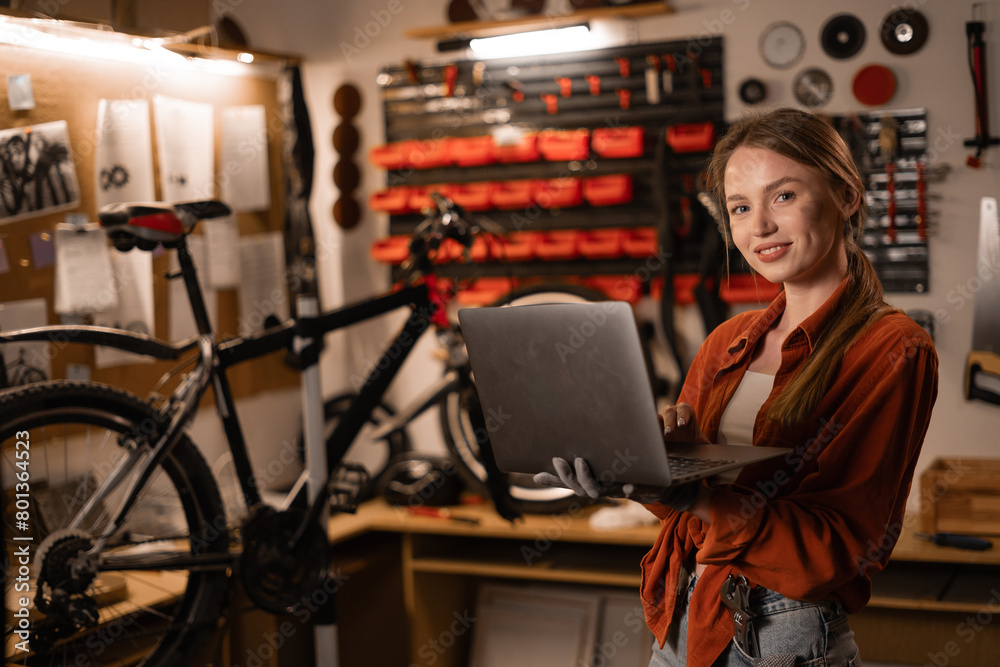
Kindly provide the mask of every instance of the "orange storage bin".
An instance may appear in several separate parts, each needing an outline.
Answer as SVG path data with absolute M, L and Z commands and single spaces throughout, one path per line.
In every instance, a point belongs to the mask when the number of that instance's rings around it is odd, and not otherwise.
M 633 180 L 631 174 L 614 174 L 583 179 L 582 193 L 585 200 L 593 206 L 606 206 L 626 203 L 632 200 L 633 192 Z
M 626 231 L 623 241 L 623 248 L 626 255 L 636 258 L 642 258 L 654 256 L 658 253 L 658 236 L 656 228 L 639 228 Z
M 501 277 L 479 278 L 469 287 L 459 292 L 455 298 L 458 303 L 465 306 L 485 306 L 493 303 L 503 296 L 514 290 L 517 286 L 517 281 L 511 278 Z
M 542 260 L 565 260 L 579 257 L 579 249 L 580 233 L 574 230 L 560 230 L 560 231 L 541 232 L 536 249 L 536 255 Z
M 533 181 L 529 179 L 506 181 L 495 181 L 492 193 L 492 203 L 495 208 L 507 210 L 507 209 L 526 208 L 533 202 Z
M 388 170 L 394 170 L 399 169 L 407 165 L 409 142 L 395 142 L 375 147 L 369 151 L 369 162 L 375 166 Z
M 640 126 L 597 128 L 592 131 L 591 145 L 595 153 L 602 157 L 609 158 L 625 158 L 642 156 L 644 151 L 644 128 Z
M 588 278 L 585 282 L 586 286 L 604 293 L 609 299 L 637 303 L 642 295 L 642 283 L 636 276 L 626 275 L 624 276 L 595 276 Z
M 734 274 L 723 278 L 720 287 L 720 298 L 727 303 L 767 303 L 777 296 L 781 289 L 781 285 L 769 281 L 761 277 L 748 274 Z
M 693 305 L 695 301 L 693 290 L 698 283 L 700 279 L 697 274 L 678 274 L 674 276 L 674 293 L 673 297 L 675 304 L 683 306 Z M 658 302 L 661 297 L 664 282 L 663 278 L 658 278 L 650 283 L 650 294 L 651 298 Z
M 402 150 L 406 165 L 411 166 L 416 169 L 426 169 L 444 166 L 451 164 L 451 157 L 448 139 L 439 140 L 410 140 L 406 142 Z
M 581 179 L 573 177 L 551 179 L 539 179 L 534 182 L 532 190 L 532 197 L 535 203 L 544 208 L 562 208 L 578 206 L 583 202 Z
M 435 259 L 436 263 L 445 263 L 459 261 L 464 258 L 464 246 L 456 240 L 449 238 L 445 238 L 441 243 Z
M 435 205 L 429 194 L 434 191 L 441 192 L 443 186 L 439 185 L 433 186 L 410 186 L 409 206 L 411 211 L 418 212 L 422 211 Z
M 515 262 L 532 260 L 536 258 L 536 252 L 539 241 L 539 234 L 536 232 L 512 232 L 502 239 L 502 244 L 501 257 L 507 261 Z
M 409 255 L 409 248 L 410 236 L 401 235 L 399 236 L 392 236 L 379 239 L 373 242 L 370 251 L 372 258 L 379 262 L 395 265 L 401 264 Z
M 403 214 L 411 211 L 410 202 L 411 194 L 411 188 L 404 186 L 399 186 L 375 192 L 369 198 L 368 205 L 371 210 L 383 212 L 391 214 Z
M 590 151 L 590 129 L 582 128 L 573 130 L 542 130 L 538 136 L 538 149 L 543 159 L 551 161 L 561 161 L 582 160 L 588 158 Z
M 707 152 L 711 150 L 715 141 L 715 125 L 710 122 L 681 124 L 667 127 L 666 140 L 673 151 L 677 153 L 700 152 Z
M 623 247 L 624 231 L 617 229 L 608 229 L 604 230 L 594 230 L 580 233 L 579 250 L 582 256 L 589 259 L 603 259 L 619 257 L 623 254 Z
M 448 197 L 457 204 L 468 211 L 480 211 L 490 209 L 493 203 L 493 194 L 494 186 L 493 182 L 474 182 L 476 183 L 454 184 L 448 185 L 441 194 Z
M 452 163 L 459 166 L 476 166 L 490 164 L 495 161 L 495 144 L 491 135 L 469 137 L 455 137 L 447 140 Z
M 538 146 L 538 134 L 533 132 L 522 135 L 519 141 L 512 143 L 497 144 L 494 140 L 494 158 L 501 163 L 515 163 L 532 162 L 540 160 L 541 156 Z

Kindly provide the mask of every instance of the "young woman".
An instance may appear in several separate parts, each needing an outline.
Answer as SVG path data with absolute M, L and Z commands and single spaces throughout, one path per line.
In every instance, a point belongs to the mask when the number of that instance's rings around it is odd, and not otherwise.
M 659 537 L 642 563 L 642 596 L 647 622 L 658 642 L 650 666 L 771 665 L 852 665 L 861 663 L 845 613 L 861 610 L 871 595 L 870 575 L 884 568 L 899 534 L 912 477 L 937 392 L 937 358 L 929 335 L 904 314 L 886 305 L 875 270 L 858 245 L 866 220 L 863 182 L 844 142 L 830 124 L 813 114 L 782 108 L 743 119 L 732 126 L 716 147 L 707 173 L 727 218 L 730 239 L 755 272 L 785 288 L 766 309 L 738 314 L 710 334 L 694 359 L 677 404 L 660 411 L 666 441 L 712 441 L 788 448 L 788 455 L 743 468 L 734 477 L 687 485 L 674 490 L 599 487 L 586 461 L 556 461 L 559 477 L 541 474 L 539 482 L 568 486 L 585 495 L 623 495 L 644 503 L 662 521 Z M 743 634 L 719 593 L 744 580 L 749 584 Z

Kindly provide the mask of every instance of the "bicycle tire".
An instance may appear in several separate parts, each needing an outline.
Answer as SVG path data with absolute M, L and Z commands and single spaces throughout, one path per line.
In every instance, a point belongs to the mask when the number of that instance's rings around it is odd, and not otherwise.
M 395 457 L 412 449 L 409 437 L 405 429 L 398 430 L 378 441 L 367 437 L 364 428 L 355 439 L 340 462 L 354 462 L 363 465 L 368 472 L 369 480 L 358 499 L 360 501 L 371 499 L 375 494 L 376 481 L 387 468 Z M 324 422 L 325 440 L 328 451 L 333 447 L 332 435 L 341 417 L 346 413 L 357 396 L 356 392 L 346 392 L 327 399 L 324 404 Z M 368 423 L 371 427 L 379 427 L 383 421 L 395 415 L 395 411 L 386 401 L 380 401 L 369 416 Z M 299 445 L 304 448 L 304 444 Z
M 440 408 L 440 421 L 445 445 L 455 462 L 458 473 L 469 488 L 483 493 L 487 492 L 487 471 L 482 463 L 478 442 L 468 412 L 475 391 L 474 382 L 470 379 L 445 397 Z M 582 499 L 569 490 L 540 487 L 527 474 L 507 474 L 507 488 L 514 508 L 522 513 L 537 514 L 559 514 L 578 508 L 589 501 Z M 515 289 L 489 305 L 494 306 L 520 305 L 547 302 L 591 302 L 607 300 L 607 296 L 598 290 L 571 284 L 544 284 Z
M 0 392 L 0 464 L 6 490 L 14 488 L 9 479 L 15 459 L 16 439 L 29 435 L 32 554 L 101 480 L 129 434 L 154 428 L 157 412 L 140 398 L 114 387 L 93 383 L 51 381 Z M 104 607 L 114 618 L 103 618 L 100 627 L 64 637 L 43 654 L 13 658 L 9 664 L 119 664 L 124 653 L 143 667 L 196 664 L 226 606 L 228 582 L 225 570 L 142 572 L 118 571 L 125 587 L 118 602 Z M 137 553 L 146 543 L 164 542 L 194 553 L 227 553 L 229 538 L 221 496 L 205 459 L 185 434 L 161 463 L 130 512 L 122 530 L 113 536 L 104 553 Z M 7 586 L 11 585 L 11 550 L 16 526 L 6 504 L 11 498 L 8 492 L 3 513 Z M 104 511 L 87 515 L 83 528 L 99 526 Z M 135 595 L 144 589 L 163 599 L 156 602 Z M 39 619 L 32 609 L 32 624 Z

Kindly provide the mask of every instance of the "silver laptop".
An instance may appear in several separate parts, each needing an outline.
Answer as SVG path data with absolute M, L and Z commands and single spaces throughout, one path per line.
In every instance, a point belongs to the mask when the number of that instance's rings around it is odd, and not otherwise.
M 553 472 L 552 457 L 584 457 L 590 464 L 596 477 L 606 482 L 663 486 L 687 482 L 788 453 L 788 449 L 731 445 L 671 443 L 665 445 L 633 310 L 628 303 L 611 301 L 592 303 L 561 303 L 461 309 L 458 313 L 497 466 L 506 473 Z

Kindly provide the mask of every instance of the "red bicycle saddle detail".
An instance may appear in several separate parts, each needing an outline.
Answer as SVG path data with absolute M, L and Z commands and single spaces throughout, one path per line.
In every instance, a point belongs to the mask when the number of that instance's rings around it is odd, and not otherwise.
M 160 243 L 169 246 L 176 243 L 193 230 L 199 220 L 230 215 L 232 210 L 224 203 L 214 200 L 173 204 L 161 203 L 117 203 L 102 208 L 98 216 L 108 235 L 119 249 L 126 250 L 137 245 L 140 249 L 150 250 Z

